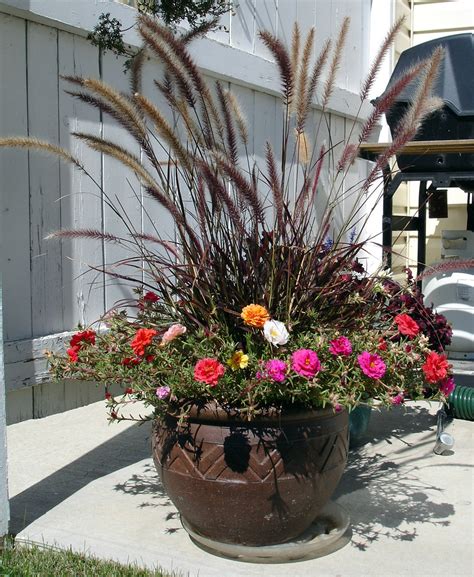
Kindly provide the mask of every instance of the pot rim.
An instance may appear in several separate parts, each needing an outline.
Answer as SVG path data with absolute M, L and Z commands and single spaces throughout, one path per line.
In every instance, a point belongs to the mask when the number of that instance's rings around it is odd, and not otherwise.
M 230 407 L 228 408 L 221 405 L 215 401 L 209 401 L 200 405 L 196 403 L 192 405 L 184 418 L 185 422 L 228 423 L 243 423 L 250 426 L 256 423 L 279 423 L 283 422 L 288 423 L 306 421 L 317 419 L 325 419 L 342 415 L 347 414 L 346 408 L 336 413 L 332 407 L 310 410 L 312 409 L 282 409 L 272 408 L 264 410 L 259 414 L 249 419 L 245 413 L 238 409 Z M 168 410 L 167 415 L 173 418 L 179 418 L 180 414 L 174 414 Z

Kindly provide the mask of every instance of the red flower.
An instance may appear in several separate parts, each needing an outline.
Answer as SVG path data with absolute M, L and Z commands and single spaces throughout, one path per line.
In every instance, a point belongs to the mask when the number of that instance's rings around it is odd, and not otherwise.
M 78 362 L 78 353 L 82 347 L 82 343 L 88 343 L 94 345 L 95 343 L 96 332 L 89 330 L 85 331 L 79 332 L 72 336 L 70 343 L 70 348 L 66 351 L 69 357 L 71 362 Z
M 150 354 L 146 356 L 146 360 L 148 363 L 152 363 L 154 361 L 155 357 L 155 355 Z
M 138 365 L 141 361 L 141 359 L 134 357 L 126 357 L 122 360 L 121 364 L 125 366 L 131 366 Z
M 159 299 L 158 295 L 151 291 L 149 291 L 143 296 L 143 300 L 148 302 L 153 303 L 157 302 Z
M 420 329 L 419 325 L 407 314 L 398 314 L 394 320 L 398 327 L 399 332 L 403 335 L 411 337 L 415 337 L 419 333 Z
M 136 334 L 131 343 L 131 346 L 135 354 L 142 357 L 145 353 L 145 347 L 149 345 L 152 341 L 153 337 L 157 335 L 157 331 L 153 329 L 143 329 L 138 330 Z
M 428 355 L 425 363 L 422 367 L 426 380 L 430 383 L 436 383 L 446 378 L 450 366 L 445 355 L 442 355 L 435 352 L 430 352 Z
M 105 395 L 105 399 L 108 400 L 111 398 L 112 398 L 112 394 L 110 392 L 106 392 Z
M 75 346 L 68 349 L 67 348 L 67 353 L 69 357 L 70 361 L 74 363 L 78 361 L 78 352 L 80 349 L 80 347 L 79 346 Z
M 132 388 L 129 387 L 124 390 L 124 394 L 132 394 L 134 392 Z
M 96 333 L 91 330 L 88 330 L 76 333 L 71 339 L 70 343 L 71 347 L 75 347 L 79 346 L 80 348 L 82 342 L 90 343 L 91 344 L 95 344 Z
M 380 337 L 378 343 L 378 347 L 377 345 L 378 350 L 383 351 L 387 350 L 388 347 L 386 342 L 383 337 Z
M 203 382 L 211 386 L 217 385 L 219 378 L 223 375 L 225 371 L 225 367 L 215 359 L 211 358 L 203 358 L 196 363 L 194 370 L 194 379 L 197 381 Z

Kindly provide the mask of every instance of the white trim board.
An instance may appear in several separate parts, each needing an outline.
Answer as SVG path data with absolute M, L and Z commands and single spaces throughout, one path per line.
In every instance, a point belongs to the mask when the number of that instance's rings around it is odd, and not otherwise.
M 64 351 L 66 342 L 70 339 L 74 332 L 63 332 L 38 338 L 12 341 L 4 343 L 5 372 L 5 385 L 6 393 L 35 385 L 41 384 L 53 380 L 49 372 L 47 359 L 45 355 L 45 350 L 50 350 L 55 352 Z
M 101 13 L 107 12 L 121 21 L 123 27 L 128 29 L 124 35 L 125 42 L 135 47 L 140 45 L 138 34 L 133 26 L 136 13 L 135 9 L 119 3 L 100 0 L 26 0 L 0 0 L 0 11 L 12 15 L 67 31 L 85 37 L 95 26 Z M 198 65 L 205 74 L 247 87 L 254 88 L 275 96 L 280 94 L 280 84 L 273 62 L 264 58 L 208 38 L 203 38 L 193 42 L 193 56 Z M 366 119 L 373 108 L 368 102 L 361 103 L 358 94 L 336 87 L 327 110 L 352 119 L 356 117 L 362 121 Z

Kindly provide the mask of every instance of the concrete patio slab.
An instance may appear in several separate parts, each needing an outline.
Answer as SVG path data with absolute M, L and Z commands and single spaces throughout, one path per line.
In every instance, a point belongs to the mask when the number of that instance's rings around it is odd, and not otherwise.
M 456 438 L 453 453 L 446 455 L 434 455 L 437 404 L 421 403 L 373 414 L 365 444 L 351 451 L 347 469 L 333 499 L 349 512 L 351 519 L 350 540 L 346 546 L 327 556 L 288 564 L 265 565 L 228 560 L 209 554 L 194 545 L 182 527 L 177 512 L 164 493 L 150 457 L 149 424 L 141 426 L 131 423 L 107 424 L 103 402 L 69 412 L 8 426 L 9 472 L 12 521 L 11 530 L 21 539 L 69 548 L 107 558 L 175 571 L 180 575 L 207 577 L 271 576 L 392 577 L 398 576 L 423 577 L 471 577 L 474 573 L 472 552 L 473 534 L 473 422 L 455 420 L 448 430 Z

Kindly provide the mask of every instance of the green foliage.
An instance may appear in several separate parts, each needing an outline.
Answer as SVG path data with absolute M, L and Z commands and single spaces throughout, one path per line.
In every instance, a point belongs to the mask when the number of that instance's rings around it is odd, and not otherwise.
M 204 33 L 209 30 L 220 29 L 226 30 L 225 26 L 219 24 L 219 18 L 224 14 L 232 10 L 232 0 L 137 0 L 136 5 L 139 12 L 160 20 L 166 25 L 173 29 L 181 22 L 186 22 L 194 34 Z M 110 13 L 102 13 L 92 32 L 88 34 L 88 40 L 103 51 L 111 51 L 115 54 L 128 57 L 125 63 L 125 70 L 129 69 L 137 53 L 124 44 L 122 24 L 117 18 L 111 18 Z
M 42 547 L 23 543 L 16 547 L 11 541 L 0 553 L 0 575 L 7 577 L 47 577 L 51 576 L 72 577 L 179 577 L 178 573 L 172 573 L 164 572 L 158 569 L 154 570 L 142 569 L 135 565 L 123 565 L 116 562 L 100 560 L 95 557 L 75 553 L 71 550 L 62 550 L 54 548 Z

